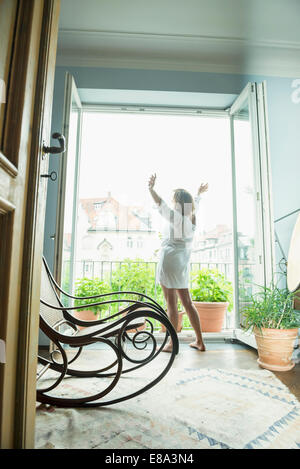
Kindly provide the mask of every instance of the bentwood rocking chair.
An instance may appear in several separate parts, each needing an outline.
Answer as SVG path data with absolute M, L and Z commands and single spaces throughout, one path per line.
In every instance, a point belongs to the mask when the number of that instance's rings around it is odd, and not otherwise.
M 63 291 L 54 279 L 44 258 L 42 269 L 40 320 L 40 328 L 52 342 L 55 348 L 49 359 L 38 356 L 40 368 L 37 377 L 38 381 L 49 369 L 55 371 L 56 378 L 42 388 L 37 388 L 37 401 L 60 407 L 91 407 L 111 405 L 135 397 L 151 388 L 165 376 L 171 367 L 179 348 L 177 335 L 163 308 L 155 301 L 147 296 L 136 292 L 115 292 L 83 298 L 91 300 L 90 307 L 101 305 L 112 305 L 116 303 L 124 307 L 117 312 L 93 321 L 84 321 L 75 317 L 71 312 L 82 309 L 87 309 L 87 305 L 79 306 L 65 307 L 60 298 L 61 293 L 72 300 L 78 298 Z M 117 385 L 122 376 L 150 364 L 161 352 L 170 336 L 173 344 L 173 351 L 168 354 L 168 360 L 163 362 L 163 369 L 159 371 L 158 376 L 151 376 L 151 381 L 137 390 L 132 389 L 125 395 L 104 399 Z M 67 376 L 78 378 L 100 378 L 106 387 L 92 392 L 90 396 L 78 397 L 67 397 L 59 395 L 53 395 L 53 391 L 60 385 Z M 101 344 L 99 351 L 99 370 L 73 369 L 72 365 L 79 357 L 84 347 L 93 344 Z M 163 325 L 165 329 L 162 341 L 158 346 L 154 331 L 153 320 L 158 324 Z M 108 348 L 114 357 L 110 363 L 101 364 L 101 356 L 104 350 Z M 143 351 L 143 357 L 138 357 L 139 351 Z M 55 358 L 56 352 L 60 356 L 60 361 Z M 133 353 L 134 357 L 126 349 L 126 345 Z M 136 296 L 137 300 L 128 299 L 128 294 L 131 298 Z M 142 326 L 147 326 L 142 330 L 138 330 Z M 115 296 L 119 299 L 108 299 Z M 69 356 L 70 349 L 74 354 Z

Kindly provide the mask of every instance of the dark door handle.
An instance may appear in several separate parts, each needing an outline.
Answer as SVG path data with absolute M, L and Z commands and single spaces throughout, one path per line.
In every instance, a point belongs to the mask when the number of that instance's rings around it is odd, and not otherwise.
M 65 137 L 59 133 L 53 133 L 52 138 L 57 139 L 58 139 L 59 145 L 61 146 L 57 147 L 48 147 L 44 145 L 43 148 L 43 153 L 46 154 L 50 153 L 51 154 L 57 154 L 64 153 L 66 150 Z
M 53 182 L 57 180 L 57 173 L 54 171 L 53 171 L 49 174 L 44 174 L 40 175 L 40 177 L 47 178 L 49 178 L 52 182 L 53 180 Z

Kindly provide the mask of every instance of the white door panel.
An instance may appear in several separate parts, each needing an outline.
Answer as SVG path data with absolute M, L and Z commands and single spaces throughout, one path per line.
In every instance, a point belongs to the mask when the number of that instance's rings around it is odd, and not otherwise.
M 233 197 L 234 201 L 234 217 L 235 289 L 236 333 L 242 341 L 250 344 L 254 340 L 243 333 L 242 328 L 243 322 L 242 311 L 251 296 L 259 290 L 259 286 L 268 285 L 272 280 L 273 275 L 274 247 L 273 227 L 271 214 L 270 189 L 270 166 L 269 161 L 265 93 L 263 84 L 248 83 L 230 108 L 232 140 Z

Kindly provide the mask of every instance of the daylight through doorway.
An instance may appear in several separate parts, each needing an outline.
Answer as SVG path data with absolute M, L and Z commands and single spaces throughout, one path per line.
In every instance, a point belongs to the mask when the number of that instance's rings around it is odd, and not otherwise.
M 143 292 L 164 303 L 162 292 L 156 280 L 156 268 L 161 240 L 161 221 L 148 191 L 148 180 L 151 174 L 157 173 L 157 192 L 170 205 L 174 189 L 183 188 L 195 195 L 201 183 L 209 183 L 209 191 L 202 198 L 197 219 L 197 226 L 191 259 L 191 276 L 201 268 L 218 268 L 229 281 L 233 281 L 232 194 L 230 133 L 229 119 L 225 117 L 203 117 L 187 115 L 154 114 L 83 111 L 80 161 L 75 178 L 78 182 L 76 202 L 76 234 L 72 236 L 72 217 L 65 217 L 62 280 L 65 288 L 83 294 L 85 289 L 94 289 L 91 280 L 98 279 L 97 288 L 104 292 L 124 289 Z M 227 316 L 225 327 L 233 328 L 233 312 Z M 70 207 L 66 207 L 66 213 L 74 214 L 74 198 L 70 197 Z M 190 327 L 186 317 L 184 327 Z M 72 172 L 76 169 L 73 161 Z

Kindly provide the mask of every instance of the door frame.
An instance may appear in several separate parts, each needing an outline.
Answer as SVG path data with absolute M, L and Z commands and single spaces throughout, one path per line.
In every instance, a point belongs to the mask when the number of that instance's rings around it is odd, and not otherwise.
M 233 212 L 234 266 L 235 277 L 234 288 L 236 325 L 233 337 L 257 349 L 256 341 L 253 334 L 244 330 L 240 327 L 239 296 L 239 280 L 238 276 L 237 223 L 236 210 L 237 206 L 236 173 L 234 141 L 234 137 L 233 116 L 247 99 L 249 103 L 250 120 L 252 129 L 252 146 L 254 166 L 254 172 L 257 192 L 256 197 L 258 209 L 257 220 L 260 220 L 259 227 L 259 239 L 261 246 L 260 260 L 263 265 L 263 278 L 264 286 L 268 285 L 274 281 L 275 267 L 275 241 L 272 202 L 271 166 L 270 162 L 269 139 L 266 93 L 266 82 L 261 83 L 249 82 L 245 87 L 229 109 L 231 132 L 232 181 L 233 189 Z
M 198 107 L 193 108 L 189 107 L 163 106 L 148 106 L 112 104 L 82 104 L 82 113 L 87 112 L 120 112 L 124 113 L 163 114 L 196 115 L 199 117 L 227 117 L 230 122 L 231 144 L 231 149 L 233 149 L 234 141 L 233 124 L 231 115 L 238 109 L 245 100 L 249 93 L 255 93 L 256 99 L 251 99 L 251 112 L 254 125 L 261 133 L 252 132 L 252 139 L 253 149 L 258 156 L 259 166 L 255 165 L 255 174 L 259 190 L 263 210 L 260 214 L 262 221 L 262 229 L 260 233 L 262 241 L 262 262 L 264 262 L 266 249 L 268 246 L 267 240 L 270 240 L 269 249 L 267 256 L 272 258 L 272 269 L 269 262 L 265 275 L 269 280 L 272 279 L 275 270 L 274 253 L 275 246 L 274 235 L 274 229 L 272 209 L 272 195 L 271 188 L 269 147 L 267 117 L 266 94 L 266 84 L 254 83 L 249 82 L 242 91 L 235 99 L 230 107 L 225 109 L 202 108 Z M 233 245 L 237 246 L 236 219 L 235 221 L 236 201 L 235 168 L 234 153 L 231 154 L 232 170 L 232 183 L 233 217 L 234 226 L 233 233 Z M 248 338 L 248 334 L 237 327 L 232 332 L 232 337 L 247 343 L 253 347 L 256 347 L 256 343 L 253 337 Z M 235 281 L 235 302 L 237 302 L 238 295 L 237 286 L 238 288 L 236 249 L 234 249 Z M 61 261 L 56 254 L 55 259 L 56 266 L 55 270 L 57 278 L 59 278 L 61 266 Z M 56 234 L 60 225 L 61 215 L 57 210 Z M 57 247 L 62 243 L 61 236 L 56 238 Z M 267 217 L 262 216 L 267 210 L 270 215 Z M 237 304 L 235 306 L 236 315 L 238 313 Z M 264 172 L 261 176 L 261 167 Z
M 56 228 L 54 254 L 54 274 L 57 282 L 61 285 L 62 277 L 63 247 L 64 229 L 64 219 L 66 195 L 66 188 L 67 170 L 68 164 L 70 128 L 70 118 L 72 110 L 72 100 L 74 99 L 77 107 L 80 111 L 78 116 L 76 146 L 76 156 L 74 177 L 77 181 L 74 185 L 74 190 L 73 194 L 74 200 L 72 216 L 72 228 L 74 232 L 71 242 L 71 255 L 70 264 L 74 255 L 74 250 L 76 245 L 75 232 L 75 228 L 77 209 L 77 205 L 78 187 L 78 179 L 80 163 L 81 138 L 82 126 L 82 105 L 74 78 L 68 71 L 65 78 L 64 108 L 63 115 L 63 125 L 62 132 L 66 140 L 66 150 L 60 161 L 59 180 L 57 204 L 56 217 Z M 73 271 L 70 266 L 70 281 L 73 277 Z
M 265 266 L 266 270 L 266 278 L 269 283 L 275 280 L 274 276 L 276 271 L 275 242 L 275 221 L 273 207 L 273 193 L 271 171 L 270 143 L 269 138 L 269 124 L 267 102 L 267 87 L 266 80 L 260 83 L 256 83 L 257 101 L 257 120 L 259 131 L 259 146 L 262 175 L 261 188 L 262 194 L 263 226 L 265 237 L 265 256 L 268 261 Z
M 5 201 L 0 196 L 0 214 L 5 215 L 0 223 L 1 234 L 8 249 L 2 249 L 1 264 L 1 281 L 3 276 L 1 299 L 3 315 L 2 324 L 7 349 L 6 362 L 0 369 L 0 384 L 2 392 L 0 410 L 0 448 L 34 448 L 34 439 L 36 400 L 35 384 L 36 380 L 39 319 L 41 266 L 43 241 L 41 234 L 43 230 L 46 189 L 46 179 L 40 180 L 40 173 L 48 170 L 48 159 L 42 153 L 43 144 L 50 139 L 51 113 L 60 4 L 60 0 L 19 0 L 18 20 L 14 45 L 5 121 L 3 152 L 0 165 L 11 178 L 10 182 L 12 190 Z M 15 206 L 8 199 L 17 197 Z
M 233 222 L 233 258 L 235 277 L 235 290 L 234 294 L 235 302 L 236 326 L 232 332 L 232 337 L 237 339 L 253 347 L 257 348 L 255 339 L 253 335 L 242 330 L 239 326 L 238 291 L 237 239 L 236 198 L 237 198 L 234 147 L 233 115 L 248 98 L 251 117 L 252 134 L 252 142 L 255 180 L 257 189 L 256 195 L 259 207 L 257 215 L 261 248 L 260 261 L 263 265 L 263 275 L 265 284 L 269 284 L 274 281 L 274 275 L 276 270 L 275 259 L 275 238 L 272 202 L 271 168 L 267 104 L 267 92 L 266 81 L 261 83 L 248 82 L 239 95 L 235 98 L 230 107 L 226 109 L 201 108 L 186 108 L 127 105 L 83 104 L 83 112 L 95 112 L 150 113 L 158 114 L 163 113 L 185 115 L 197 115 L 201 117 L 228 117 L 230 122 L 232 180 Z
M 19 347 L 18 351 L 23 360 L 18 360 L 17 373 L 17 390 L 18 399 L 16 403 L 15 436 L 15 447 L 22 448 L 34 447 L 36 392 L 31 386 L 36 380 L 39 321 L 40 277 L 43 249 L 43 243 L 37 240 L 37 232 L 44 229 L 44 219 L 46 204 L 46 182 L 40 178 L 40 174 L 48 171 L 48 157 L 42 153 L 43 144 L 50 139 L 51 112 L 52 108 L 56 54 L 60 5 L 60 0 L 45 0 L 44 5 L 39 51 L 39 56 L 36 85 L 30 156 L 29 177 L 32 182 L 31 189 L 27 193 L 26 216 L 24 239 L 25 239 L 22 272 L 22 289 L 20 307 L 20 311 L 29 311 L 26 315 L 20 315 Z M 44 122 L 44 114 L 48 114 L 47 126 Z

